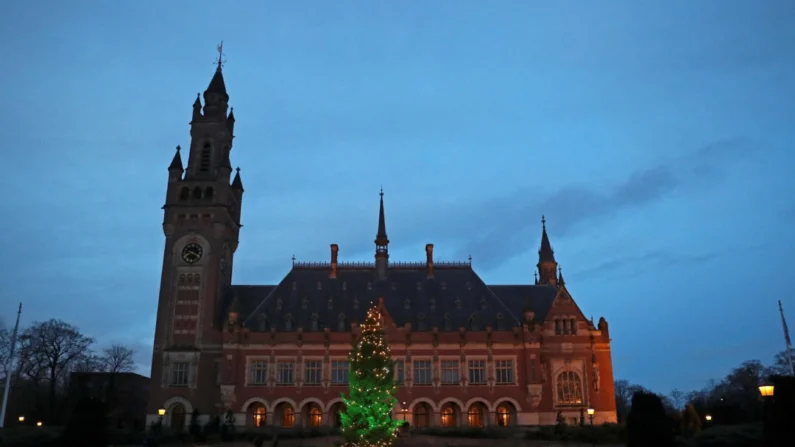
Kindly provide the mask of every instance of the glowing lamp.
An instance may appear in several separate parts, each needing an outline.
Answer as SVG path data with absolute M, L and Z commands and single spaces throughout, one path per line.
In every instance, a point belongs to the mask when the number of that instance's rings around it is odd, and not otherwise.
M 166 411 L 164 408 L 160 408 L 159 410 L 158 408 L 158 415 L 161 416 L 165 415 Z
M 705 419 L 707 422 L 712 421 L 712 416 L 708 414 L 706 416 L 705 414 Z
M 19 422 L 24 422 L 25 418 L 24 416 L 19 416 L 18 418 Z
M 37 427 L 41 427 L 42 425 L 42 421 L 41 423 L 40 421 L 36 423 Z
M 589 416 L 593 416 L 595 413 L 595 409 L 591 408 L 589 408 L 587 409 L 587 413 Z
M 761 385 L 758 387 L 760 393 L 762 397 L 770 397 L 774 396 L 774 386 L 772 385 Z

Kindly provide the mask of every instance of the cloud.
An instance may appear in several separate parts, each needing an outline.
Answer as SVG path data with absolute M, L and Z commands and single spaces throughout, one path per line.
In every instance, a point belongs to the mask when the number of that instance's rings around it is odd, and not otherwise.
M 708 261 L 717 257 L 722 253 L 716 252 L 710 252 L 699 254 L 686 254 L 660 250 L 656 250 L 640 255 L 628 256 L 616 258 L 606 261 L 584 270 L 575 271 L 576 278 L 582 279 L 598 275 L 604 272 L 608 271 L 612 272 L 621 271 L 631 268 L 634 270 L 628 275 L 622 271 L 622 277 L 626 278 L 637 275 L 653 267 L 666 267 L 689 263 L 700 263 Z

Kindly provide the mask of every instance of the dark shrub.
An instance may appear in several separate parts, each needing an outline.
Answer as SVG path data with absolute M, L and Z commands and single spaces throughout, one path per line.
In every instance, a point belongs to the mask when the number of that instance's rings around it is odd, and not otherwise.
M 640 391 L 633 395 L 630 412 L 627 417 L 627 447 L 671 447 L 675 445 L 675 439 L 672 425 L 661 400 L 656 394 Z
M 108 441 L 106 410 L 105 404 L 96 399 L 88 398 L 83 398 L 76 405 L 64 429 L 62 439 L 62 443 L 67 446 L 96 447 L 107 447 Z

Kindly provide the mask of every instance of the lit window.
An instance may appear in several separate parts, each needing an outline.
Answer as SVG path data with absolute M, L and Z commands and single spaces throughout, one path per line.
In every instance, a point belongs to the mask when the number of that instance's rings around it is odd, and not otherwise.
M 266 424 L 266 408 L 262 405 L 257 405 L 254 409 L 252 415 L 252 421 L 254 427 L 264 427 Z
M 441 425 L 444 427 L 456 427 L 456 417 L 455 410 L 452 406 L 452 404 L 446 404 L 444 408 L 442 409 L 441 414 Z
M 483 427 L 484 423 L 484 411 L 482 405 L 478 403 L 474 403 L 468 411 L 468 425 L 471 427 Z
M 557 396 L 558 404 L 563 405 L 581 405 L 583 402 L 583 393 L 581 380 L 579 375 L 572 371 L 564 371 L 557 376 Z
M 293 427 L 295 423 L 295 413 L 293 408 L 288 405 L 283 408 L 282 413 L 282 427 L 289 428 Z
M 497 425 L 501 427 L 506 427 L 510 425 L 511 414 L 510 409 L 504 405 L 500 405 L 497 410 Z
M 314 406 L 310 409 L 309 414 L 308 423 L 309 427 L 320 427 L 322 419 L 322 414 L 321 409 L 316 406 Z

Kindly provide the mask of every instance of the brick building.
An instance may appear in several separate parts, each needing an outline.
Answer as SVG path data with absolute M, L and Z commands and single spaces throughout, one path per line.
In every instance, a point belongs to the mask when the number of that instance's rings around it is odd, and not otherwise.
M 170 166 L 163 227 L 166 238 L 152 364 L 152 384 L 147 418 L 156 420 L 159 407 L 168 410 L 163 422 L 175 426 L 184 425 L 194 408 L 204 416 L 233 410 L 240 426 L 335 426 L 341 406 L 340 393 L 347 390 L 347 353 L 370 303 L 378 303 L 387 315 L 387 334 L 396 364 L 395 378 L 399 383 L 397 417 L 418 426 L 553 425 L 559 412 L 570 421 L 580 418 L 587 407 L 595 408 L 595 423 L 616 421 L 609 329 L 603 317 L 597 324 L 585 317 L 570 295 L 558 267 L 543 220 L 536 278 L 523 285 L 486 285 L 469 262 L 441 262 L 434 260 L 433 245 L 427 244 L 424 262 L 394 262 L 390 259 L 382 192 L 372 264 L 339 262 L 339 246 L 332 244 L 328 262 L 297 263 L 277 285 L 231 285 L 231 279 L 239 233 L 243 188 L 239 169 L 233 174 L 230 159 L 235 121 L 220 63 L 202 99 L 194 102 L 190 146 L 185 167 L 179 147 Z

